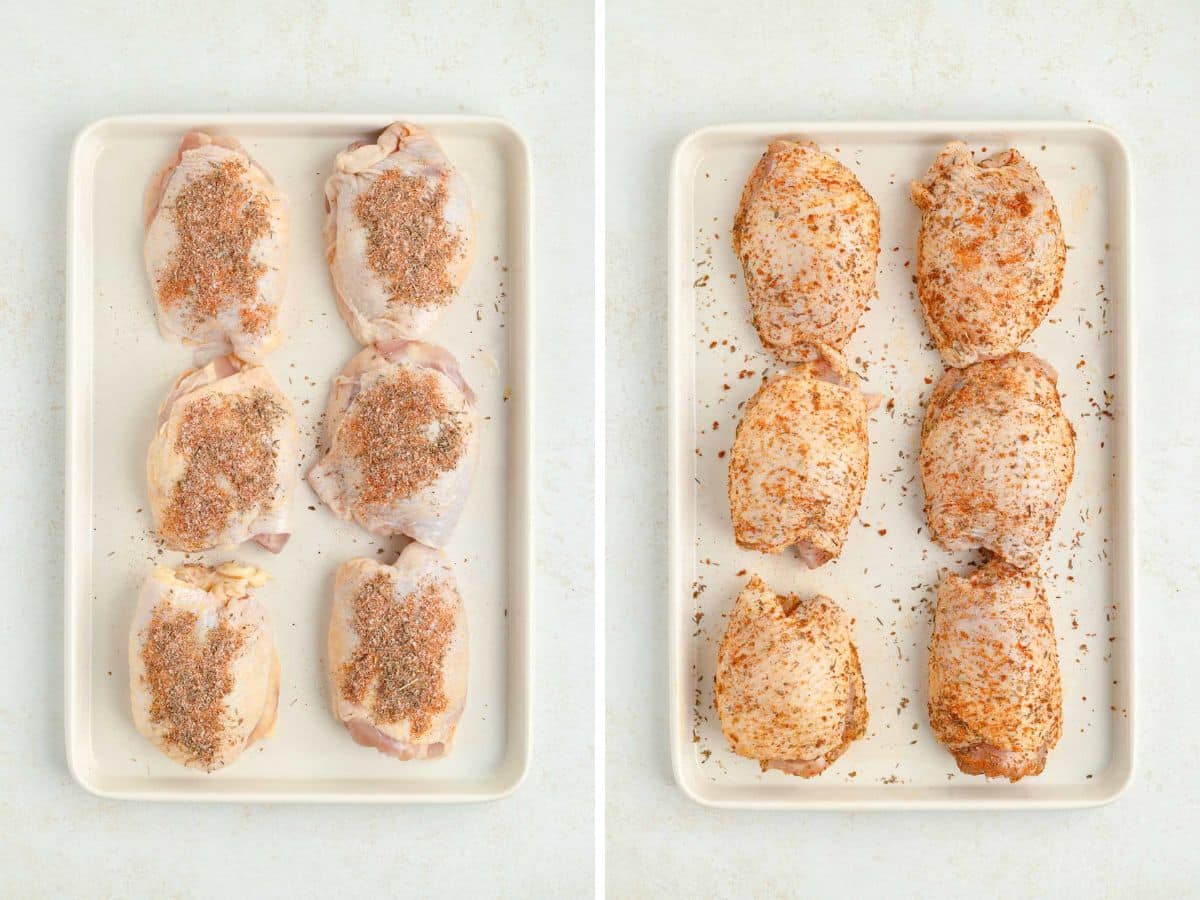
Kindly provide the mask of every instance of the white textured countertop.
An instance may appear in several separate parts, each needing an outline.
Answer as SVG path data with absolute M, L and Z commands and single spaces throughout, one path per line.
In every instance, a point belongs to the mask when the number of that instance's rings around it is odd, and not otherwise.
M 1200 420 L 1197 416 L 1200 256 L 1193 247 L 1197 191 L 1192 159 L 1200 130 L 1194 108 L 1200 77 L 1200 27 L 1192 4 L 1048 4 L 710 2 L 614 3 L 608 9 L 608 386 L 607 715 L 608 883 L 611 896 L 1184 896 L 1198 891 L 1198 703 L 1200 620 L 1197 553 Z M 1136 199 L 1135 300 L 1138 339 L 1139 693 L 1139 755 L 1134 786 L 1112 806 L 1073 812 L 775 814 L 710 810 L 692 803 L 672 783 L 667 735 L 666 550 L 666 217 L 668 164 L 676 142 L 697 127 L 734 120 L 1087 118 L 1115 127 L 1132 148 Z
M 0 211 L 0 351 L 8 383 L 0 394 L 0 496 L 4 497 L 0 567 L 9 572 L 0 641 L 0 807 L 0 896 L 384 896 L 585 895 L 592 884 L 592 503 L 592 233 L 592 92 L 590 4 L 539 2 L 462 9 L 460 4 L 270 2 L 253 4 L 209 1 L 171 7 L 153 3 L 7 4 L 0 16 L 0 103 L 9 137 L 0 146 L 6 185 Z M 535 301 L 537 305 L 536 671 L 533 761 L 528 779 L 514 796 L 496 803 L 450 807 L 159 805 L 96 800 L 73 783 L 64 761 L 62 655 L 64 220 L 68 153 L 73 136 L 92 119 L 122 113 L 191 111 L 462 112 L 503 116 L 524 133 L 533 149 L 535 198 Z

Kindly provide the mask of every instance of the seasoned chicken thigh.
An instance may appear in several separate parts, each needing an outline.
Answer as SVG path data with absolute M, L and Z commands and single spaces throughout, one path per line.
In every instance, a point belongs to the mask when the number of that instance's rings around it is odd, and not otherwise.
M 210 772 L 232 763 L 250 744 L 273 733 L 278 705 L 280 668 L 267 613 L 249 593 L 266 582 L 268 576 L 258 569 L 231 562 L 214 569 L 201 565 L 156 569 L 142 586 L 130 632 L 129 649 L 131 704 L 137 730 L 173 761 Z
M 298 435 L 292 406 L 263 366 L 242 364 L 236 357 L 220 357 L 201 368 L 183 373 L 160 409 L 157 431 L 147 455 L 147 474 L 150 506 L 156 532 L 169 549 L 193 552 L 252 540 L 277 553 L 289 537 L 289 508 L 298 462 Z
M 1036 565 L 1022 571 L 996 559 L 966 577 L 947 574 L 938 589 L 933 635 L 928 661 L 930 723 L 936 738 L 953 753 L 960 771 L 1013 780 L 1043 772 L 1048 752 L 1061 736 L 1062 704 L 1059 663 L 1052 617 Z
M 157 303 L 159 329 L 165 337 L 200 346 L 201 361 L 231 351 L 244 360 L 258 361 L 278 345 L 281 338 L 277 320 L 285 289 L 287 246 L 286 200 L 270 179 L 233 140 L 190 131 L 172 160 L 153 178 L 145 196 L 145 263 Z
M 768 380 L 747 403 L 735 435 L 728 470 L 728 493 L 736 542 L 740 547 L 775 554 L 793 544 L 808 567 L 816 568 L 839 555 L 862 496 L 868 471 L 867 401 L 859 388 L 858 379 L 839 353 L 825 346 L 812 347 L 814 358 Z
M 384 566 L 368 558 L 354 559 L 338 567 L 328 645 L 334 711 L 356 742 L 402 760 L 441 757 L 448 753 L 465 704 L 468 668 L 467 624 L 464 607 L 449 560 L 442 552 L 413 541 L 405 548 L 393 566 Z
M 736 754 L 758 760 L 763 770 L 772 768 L 803 777 L 817 776 L 843 754 L 851 742 L 863 736 L 868 719 L 867 699 L 857 650 L 852 640 L 852 621 L 843 609 L 827 597 L 817 596 L 807 600 L 774 594 L 754 575 L 737 599 L 719 649 L 714 701 L 724 733 Z
M 918 245 L 918 290 L 930 334 L 948 366 L 960 367 L 1017 350 L 1044 318 L 1060 295 L 1066 250 L 1056 203 L 1038 173 L 1016 150 L 1007 150 L 976 164 L 965 144 L 955 141 L 943 149 L 924 178 L 911 184 L 911 198 L 922 214 Z
M 986 548 L 1019 568 L 1035 563 L 1063 507 L 1074 469 L 1074 431 L 1062 411 L 1055 372 L 1047 363 L 1032 354 L 1016 353 L 999 359 L 982 361 L 964 369 L 948 369 L 934 388 L 924 419 L 919 463 L 925 495 L 925 509 L 932 539 L 948 550 Z
M 467 276 L 472 258 L 475 222 L 467 184 L 449 162 L 439 145 L 426 131 L 412 124 L 392 123 L 374 143 L 358 142 L 336 156 L 335 170 L 325 186 L 327 214 L 325 230 L 327 254 L 338 299 L 338 308 L 357 340 L 363 344 L 420 336 L 440 317 Z
M 474 395 L 449 352 L 438 346 L 412 341 L 396 341 L 360 351 L 334 381 L 326 411 L 325 456 L 309 471 L 308 482 L 335 514 L 381 536 L 404 534 L 433 547 L 444 547 L 465 505 L 478 456 L 479 437 Z
M 782 361 L 795 362 L 805 358 L 805 344 L 815 341 L 840 349 L 847 343 L 868 303 L 876 296 L 876 267 L 879 251 L 879 211 L 875 202 L 850 170 L 810 142 L 772 141 L 749 177 L 743 192 L 732 230 L 733 248 L 742 264 L 755 326 L 764 345 Z

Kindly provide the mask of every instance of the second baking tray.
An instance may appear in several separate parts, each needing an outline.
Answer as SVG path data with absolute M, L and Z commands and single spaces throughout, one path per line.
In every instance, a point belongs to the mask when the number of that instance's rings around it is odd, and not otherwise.
M 160 800 L 457 801 L 495 798 L 515 789 L 527 768 L 530 746 L 532 547 L 530 495 L 532 404 L 531 184 L 528 149 L 518 133 L 501 120 L 473 116 L 331 115 L 201 115 L 115 118 L 89 126 L 75 142 L 69 189 L 66 618 L 66 735 L 69 766 L 82 786 L 104 796 Z M 296 406 L 304 454 L 301 476 L 314 461 L 316 435 L 331 379 L 359 349 L 337 312 L 322 241 L 323 184 L 336 153 L 352 141 L 369 138 L 398 118 L 429 128 L 468 182 L 478 220 L 476 256 L 469 278 L 448 312 L 425 339 L 444 345 L 457 357 L 478 398 L 482 435 L 480 463 L 465 512 L 447 549 L 455 565 L 468 614 L 471 660 L 467 704 L 452 753 L 443 760 L 401 762 L 355 744 L 332 715 L 326 688 L 325 643 L 334 571 L 351 556 L 393 560 L 400 543 L 374 537 L 330 514 L 301 478 L 293 498 L 293 537 L 277 557 L 254 546 L 197 555 L 208 563 L 238 557 L 268 570 L 274 579 L 257 593 L 271 614 L 283 669 L 276 735 L 253 746 L 234 765 L 211 775 L 184 768 L 160 755 L 134 728 L 129 709 L 127 638 L 139 585 L 156 564 L 178 565 L 183 555 L 159 550 L 149 532 L 144 463 L 159 405 L 177 375 L 190 365 L 191 351 L 161 339 L 142 259 L 141 199 L 148 180 L 191 127 L 236 136 L 290 198 L 290 266 L 283 320 L 285 340 L 265 363 Z
M 1083 806 L 1110 801 L 1128 784 L 1133 772 L 1134 590 L 1131 227 L 1129 164 L 1123 145 L 1109 130 L 1088 124 L 1046 122 L 780 123 L 715 126 L 690 135 L 676 150 L 670 182 L 670 737 L 676 781 L 695 800 L 711 805 L 768 808 L 946 808 Z M 1078 434 L 1074 483 L 1042 563 L 1063 665 L 1064 731 L 1043 775 L 1010 785 L 964 775 L 930 733 L 926 711 L 926 663 L 935 589 L 942 570 L 962 571 L 977 554 L 944 552 L 927 540 L 916 460 L 923 407 L 943 368 L 925 330 L 915 292 L 917 213 L 909 198 L 909 182 L 922 176 L 942 145 L 961 138 L 981 157 L 1014 146 L 1035 164 L 1058 202 L 1068 249 L 1062 297 L 1026 346 L 1056 367 L 1065 410 Z M 815 141 L 851 168 L 881 208 L 878 295 L 844 353 L 882 404 L 869 418 L 870 470 L 864 498 L 840 559 L 810 572 L 790 550 L 775 556 L 739 550 L 733 540 L 725 485 L 728 452 L 743 404 L 777 364 L 764 352 L 751 324 L 741 271 L 728 236 L 743 182 L 772 137 L 798 135 Z M 869 703 L 868 731 L 822 776 L 807 780 L 768 770 L 730 752 L 711 703 L 716 654 L 734 598 L 753 572 L 779 593 L 826 594 L 845 606 L 853 618 Z

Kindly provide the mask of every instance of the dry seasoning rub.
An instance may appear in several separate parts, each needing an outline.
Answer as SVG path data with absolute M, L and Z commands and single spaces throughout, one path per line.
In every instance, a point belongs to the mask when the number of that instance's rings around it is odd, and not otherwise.
M 155 611 L 147 628 L 147 635 L 141 654 L 151 701 L 150 718 L 153 723 L 167 725 L 165 740 L 186 750 L 192 759 L 206 768 L 210 767 L 218 755 L 223 732 L 224 698 L 233 690 L 234 680 L 230 667 L 244 644 L 243 635 L 223 621 L 205 631 L 202 639 L 197 639 L 198 616 L 190 610 L 174 610 L 164 604 Z
M 267 267 L 252 258 L 253 244 L 270 233 L 270 204 L 267 197 L 248 186 L 245 177 L 249 168 L 243 159 L 231 158 L 214 165 L 209 174 L 191 181 L 179 191 L 170 212 L 177 229 L 179 243 L 157 285 L 159 301 L 167 308 L 188 300 L 186 316 L 194 322 L 212 318 L 232 307 L 240 307 L 241 328 L 251 334 L 269 330 L 274 311 L 258 297 L 258 283 Z
M 1016 779 L 1042 773 L 1048 753 L 1060 739 L 1062 728 L 1062 693 L 1059 660 L 1052 616 L 1037 566 L 1021 570 L 995 558 L 966 577 L 948 573 L 939 586 L 928 664 L 930 726 L 939 741 L 953 753 L 959 768 L 965 773 Z
M 852 519 L 858 510 L 868 472 L 867 402 L 859 389 L 858 379 L 837 351 L 821 346 L 817 358 L 782 372 L 765 382 L 746 405 L 735 433 L 728 470 L 728 494 L 735 539 L 739 547 L 774 554 L 792 546 L 811 569 L 840 555 Z
M 437 372 L 400 366 L 388 377 L 380 380 L 358 396 L 339 428 L 339 438 L 348 453 L 359 460 L 363 471 L 363 481 L 358 500 L 359 508 L 406 498 L 433 483 L 439 475 L 454 468 L 464 453 L 468 423 L 448 407 L 443 392 L 439 389 Z
M 274 432 L 277 424 L 287 413 L 270 393 L 260 388 L 245 394 L 211 394 L 188 404 L 173 447 L 185 461 L 185 475 L 173 486 L 172 497 L 158 530 L 171 545 L 190 551 L 205 549 L 235 516 L 249 511 L 270 498 L 278 481 Z
M 341 679 L 341 696 L 350 703 L 362 704 L 373 687 L 372 712 L 377 723 L 389 724 L 408 720 L 413 738 L 419 738 L 428 731 L 434 719 L 448 708 L 442 667 L 454 630 L 454 610 L 446 603 L 433 580 L 423 579 L 413 593 L 397 599 L 392 579 L 387 572 L 381 572 L 363 584 L 353 603 L 353 620 L 358 642 L 353 655 L 343 668 Z
M 387 283 L 391 299 L 425 307 L 448 303 L 454 289 L 448 275 L 450 263 L 459 252 L 460 235 L 447 228 L 444 211 L 448 195 L 444 177 L 432 186 L 426 177 L 405 174 L 392 168 L 380 175 L 370 189 L 356 198 L 354 210 L 367 231 L 367 260 L 369 268 Z

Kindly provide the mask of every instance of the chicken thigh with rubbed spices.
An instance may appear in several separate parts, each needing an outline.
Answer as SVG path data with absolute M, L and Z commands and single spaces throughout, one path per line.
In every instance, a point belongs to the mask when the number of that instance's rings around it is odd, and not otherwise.
M 841 355 L 828 347 L 812 346 L 812 359 L 767 380 L 747 403 L 735 435 L 728 470 L 728 492 L 735 539 L 741 548 L 775 553 L 794 545 L 803 561 L 812 569 L 840 555 L 852 519 L 860 503 L 868 472 L 867 399 L 860 391 L 858 376 L 849 369 Z
M 139 732 L 171 759 L 181 764 L 210 772 L 232 763 L 250 744 L 273 733 L 279 697 L 280 667 L 266 611 L 249 593 L 266 582 L 268 576 L 258 569 L 231 562 L 214 569 L 201 565 L 186 565 L 174 570 L 163 567 L 156 569 L 142 587 L 130 632 L 129 653 L 131 703 L 134 722 Z
M 430 134 L 418 126 L 397 122 L 385 129 L 374 143 L 358 142 L 337 155 L 334 172 L 325 185 L 327 216 L 325 230 L 327 253 L 341 314 L 357 340 L 363 344 L 421 336 L 446 309 L 469 273 L 476 226 L 468 186 Z
M 715 687 L 715 704 L 724 733 L 736 754 L 758 760 L 763 770 L 772 768 L 803 777 L 817 776 L 845 752 L 850 743 L 864 734 L 868 719 L 867 699 L 857 650 L 852 639 L 852 620 L 841 607 L 826 597 L 817 596 L 807 600 L 776 595 L 755 575 L 738 597 L 719 649 Z
M 1058 742 L 1062 727 L 1062 697 L 1058 655 L 1052 617 L 1036 565 L 1022 571 L 996 559 L 966 577 L 949 573 L 939 585 L 928 665 L 930 723 L 936 738 L 952 752 L 962 772 L 1016 780 L 1043 772 L 1049 750 Z
M 1014 353 L 999 359 L 981 361 L 964 369 L 948 369 L 934 388 L 924 419 L 919 463 L 931 538 L 948 550 L 985 548 L 1020 568 L 1034 563 L 1048 540 L 1065 501 L 1074 470 L 1074 430 L 1062 411 L 1055 372 L 1047 363 L 1032 354 Z
M 217 358 L 202 368 L 183 373 L 160 408 L 157 431 L 148 451 L 147 468 L 149 502 L 156 532 L 169 549 L 193 552 L 252 540 L 277 553 L 289 538 L 290 496 L 295 484 L 299 439 L 292 405 L 263 366 L 244 364 L 233 356 Z
M 932 338 L 948 365 L 959 367 L 1017 350 L 1039 325 L 1060 295 L 1066 248 L 1056 203 L 1036 170 L 1015 150 L 1007 150 L 976 164 L 965 144 L 953 141 L 943 149 L 923 179 L 911 184 L 911 198 L 922 214 L 918 243 L 918 293 Z
M 326 412 L 324 443 L 327 453 L 307 474 L 311 487 L 336 515 L 383 536 L 404 534 L 433 547 L 444 547 L 465 506 L 478 456 L 479 438 L 474 395 L 449 352 L 438 346 L 412 341 L 394 341 L 360 351 L 334 380 Z
M 338 568 L 334 591 L 334 603 L 328 638 L 329 663 L 335 716 L 344 723 L 355 741 L 402 760 L 439 757 L 448 753 L 465 704 L 468 667 L 467 625 L 464 607 L 448 557 L 441 552 L 415 542 L 408 544 L 392 567 L 364 558 L 350 560 Z
M 286 284 L 287 230 L 286 200 L 264 171 L 249 158 L 235 140 L 190 131 L 172 160 L 153 177 L 145 197 L 145 263 L 157 303 L 159 328 L 164 336 L 199 347 L 200 361 L 231 351 L 244 360 L 258 361 L 278 345 L 281 338 L 277 320 Z
M 876 267 L 879 251 L 879 213 L 877 205 L 850 170 L 810 142 L 773 140 L 751 173 L 744 188 L 732 230 L 733 248 L 742 265 L 755 327 L 764 345 L 782 361 L 795 362 L 805 358 L 805 344 L 816 341 L 840 349 L 847 343 L 868 303 L 876 296 Z

